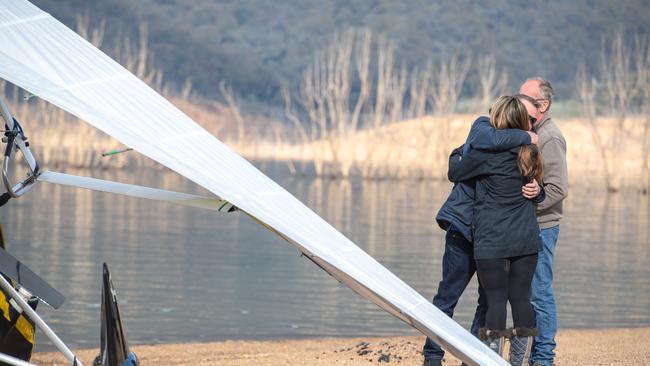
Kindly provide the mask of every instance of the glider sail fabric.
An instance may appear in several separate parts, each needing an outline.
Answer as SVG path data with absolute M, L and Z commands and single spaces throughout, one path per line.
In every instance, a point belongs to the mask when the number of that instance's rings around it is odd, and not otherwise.
M 173 170 L 207 189 L 220 198 L 229 202 L 275 233 L 287 240 L 319 266 L 361 295 L 438 342 L 458 357 L 473 365 L 508 365 L 502 359 L 397 277 L 285 190 L 206 131 L 139 79 L 57 20 L 25 0 L 0 0 L 0 77 L 69 112 L 115 138 L 125 145 Z

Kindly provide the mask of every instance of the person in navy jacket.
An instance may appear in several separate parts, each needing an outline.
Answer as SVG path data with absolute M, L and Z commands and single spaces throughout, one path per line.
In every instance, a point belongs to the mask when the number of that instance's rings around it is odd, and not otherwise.
M 452 318 L 456 304 L 476 271 L 476 266 L 473 253 L 473 238 L 471 226 L 474 218 L 475 178 L 455 183 L 450 194 L 436 216 L 436 221 L 441 228 L 446 231 L 445 248 L 442 264 L 443 271 L 436 295 L 433 299 L 433 304 Z M 497 130 L 491 125 L 488 117 L 482 116 L 474 121 L 464 146 L 465 150 L 478 149 L 489 151 L 506 151 L 524 145 L 537 143 L 537 135 L 531 132 L 515 129 Z M 444 353 L 441 347 L 427 337 L 423 350 L 424 360 L 423 366 L 441 366 Z M 471 328 L 471 333 L 478 337 L 478 330 L 485 325 L 486 298 L 480 285 L 478 304 Z M 529 199 L 533 199 L 539 196 L 541 191 L 537 183 L 533 182 L 522 187 L 522 194 Z
M 485 324 L 479 331 L 479 337 L 491 348 L 502 356 L 505 337 L 510 339 L 509 363 L 516 366 L 528 366 L 534 337 L 537 333 L 535 325 L 535 315 L 530 299 L 532 278 L 536 267 L 538 254 L 542 247 L 540 231 L 535 212 L 536 204 L 544 200 L 546 194 L 543 190 L 537 199 L 531 200 L 521 196 L 521 186 L 533 181 L 541 182 L 544 174 L 541 155 L 536 146 L 521 146 L 503 151 L 488 151 L 465 146 L 455 150 L 450 159 L 448 177 L 453 183 L 475 179 L 474 219 L 471 226 L 474 242 L 474 258 L 479 279 L 487 300 Z M 525 103 L 532 105 L 528 96 L 501 96 L 491 109 L 490 121 L 498 129 L 517 128 L 528 131 L 536 121 L 529 113 Z M 506 329 L 507 307 L 509 302 L 512 310 L 513 328 Z

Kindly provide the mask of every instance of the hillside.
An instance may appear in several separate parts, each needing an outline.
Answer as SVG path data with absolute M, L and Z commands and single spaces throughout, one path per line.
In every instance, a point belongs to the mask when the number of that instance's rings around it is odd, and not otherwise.
M 218 82 L 225 79 L 239 95 L 269 104 L 280 104 L 279 89 L 283 81 L 297 86 L 304 68 L 312 61 L 315 50 L 319 49 L 335 31 L 353 27 L 368 27 L 375 34 L 383 33 L 397 44 L 397 57 L 411 66 L 420 65 L 431 56 L 434 60 L 456 52 L 478 54 L 492 53 L 509 74 L 512 89 L 527 75 L 542 74 L 554 81 L 561 98 L 572 98 L 577 64 L 584 60 L 594 63 L 598 60 L 602 39 L 619 30 L 635 33 L 650 33 L 650 8 L 646 0 L 594 0 L 521 2 L 517 0 L 458 1 L 436 2 L 417 0 L 394 1 L 304 0 L 269 1 L 191 0 L 65 0 L 33 0 L 36 4 L 73 28 L 76 14 L 89 14 L 92 23 L 107 20 L 106 38 L 110 40 L 121 34 L 134 34 L 140 23 L 148 24 L 150 45 L 155 56 L 154 64 L 163 70 L 166 80 L 180 86 L 187 78 L 193 82 L 194 90 L 210 98 L 218 97 Z M 464 93 L 469 95 L 477 76 L 469 74 Z

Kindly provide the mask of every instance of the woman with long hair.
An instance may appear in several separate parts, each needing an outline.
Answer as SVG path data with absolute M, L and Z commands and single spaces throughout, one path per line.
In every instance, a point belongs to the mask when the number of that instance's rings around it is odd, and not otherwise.
M 510 364 L 515 365 L 527 365 L 533 338 L 536 333 L 534 312 L 530 302 L 531 283 L 541 245 L 538 225 L 536 220 L 534 202 L 521 196 L 522 186 L 534 180 L 541 182 L 543 174 L 541 157 L 535 145 L 525 145 L 506 151 L 485 151 L 468 147 L 456 149 L 450 158 L 449 179 L 453 182 L 475 180 L 476 188 L 474 220 L 472 227 L 474 238 L 474 252 L 479 280 L 485 291 L 487 299 L 487 310 L 485 326 L 478 333 L 487 345 L 501 355 L 505 338 L 510 338 Z M 497 99 L 490 111 L 490 122 L 497 129 L 511 129 L 516 128 L 528 131 L 535 119 L 528 114 L 525 103 L 532 103 L 526 96 L 503 96 Z M 513 328 L 506 329 L 507 302 L 512 308 Z

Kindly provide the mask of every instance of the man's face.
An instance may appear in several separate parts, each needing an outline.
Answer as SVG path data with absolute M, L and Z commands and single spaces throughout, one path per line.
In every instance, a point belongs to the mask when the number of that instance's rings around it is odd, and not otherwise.
M 541 103 L 539 108 L 534 107 L 536 112 L 532 113 L 529 109 L 529 115 L 535 118 L 539 121 L 541 119 L 548 108 L 549 102 L 541 99 L 539 87 L 541 82 L 535 80 L 531 80 L 524 83 L 520 88 L 519 93 L 528 96 Z
M 537 108 L 529 101 L 525 99 L 520 99 L 520 100 L 524 105 L 528 113 L 529 117 L 529 123 L 528 130 L 532 130 L 533 124 L 531 120 L 530 122 L 530 117 L 531 117 L 535 118 L 538 122 L 538 116 L 536 116 L 536 114 L 540 114 Z

